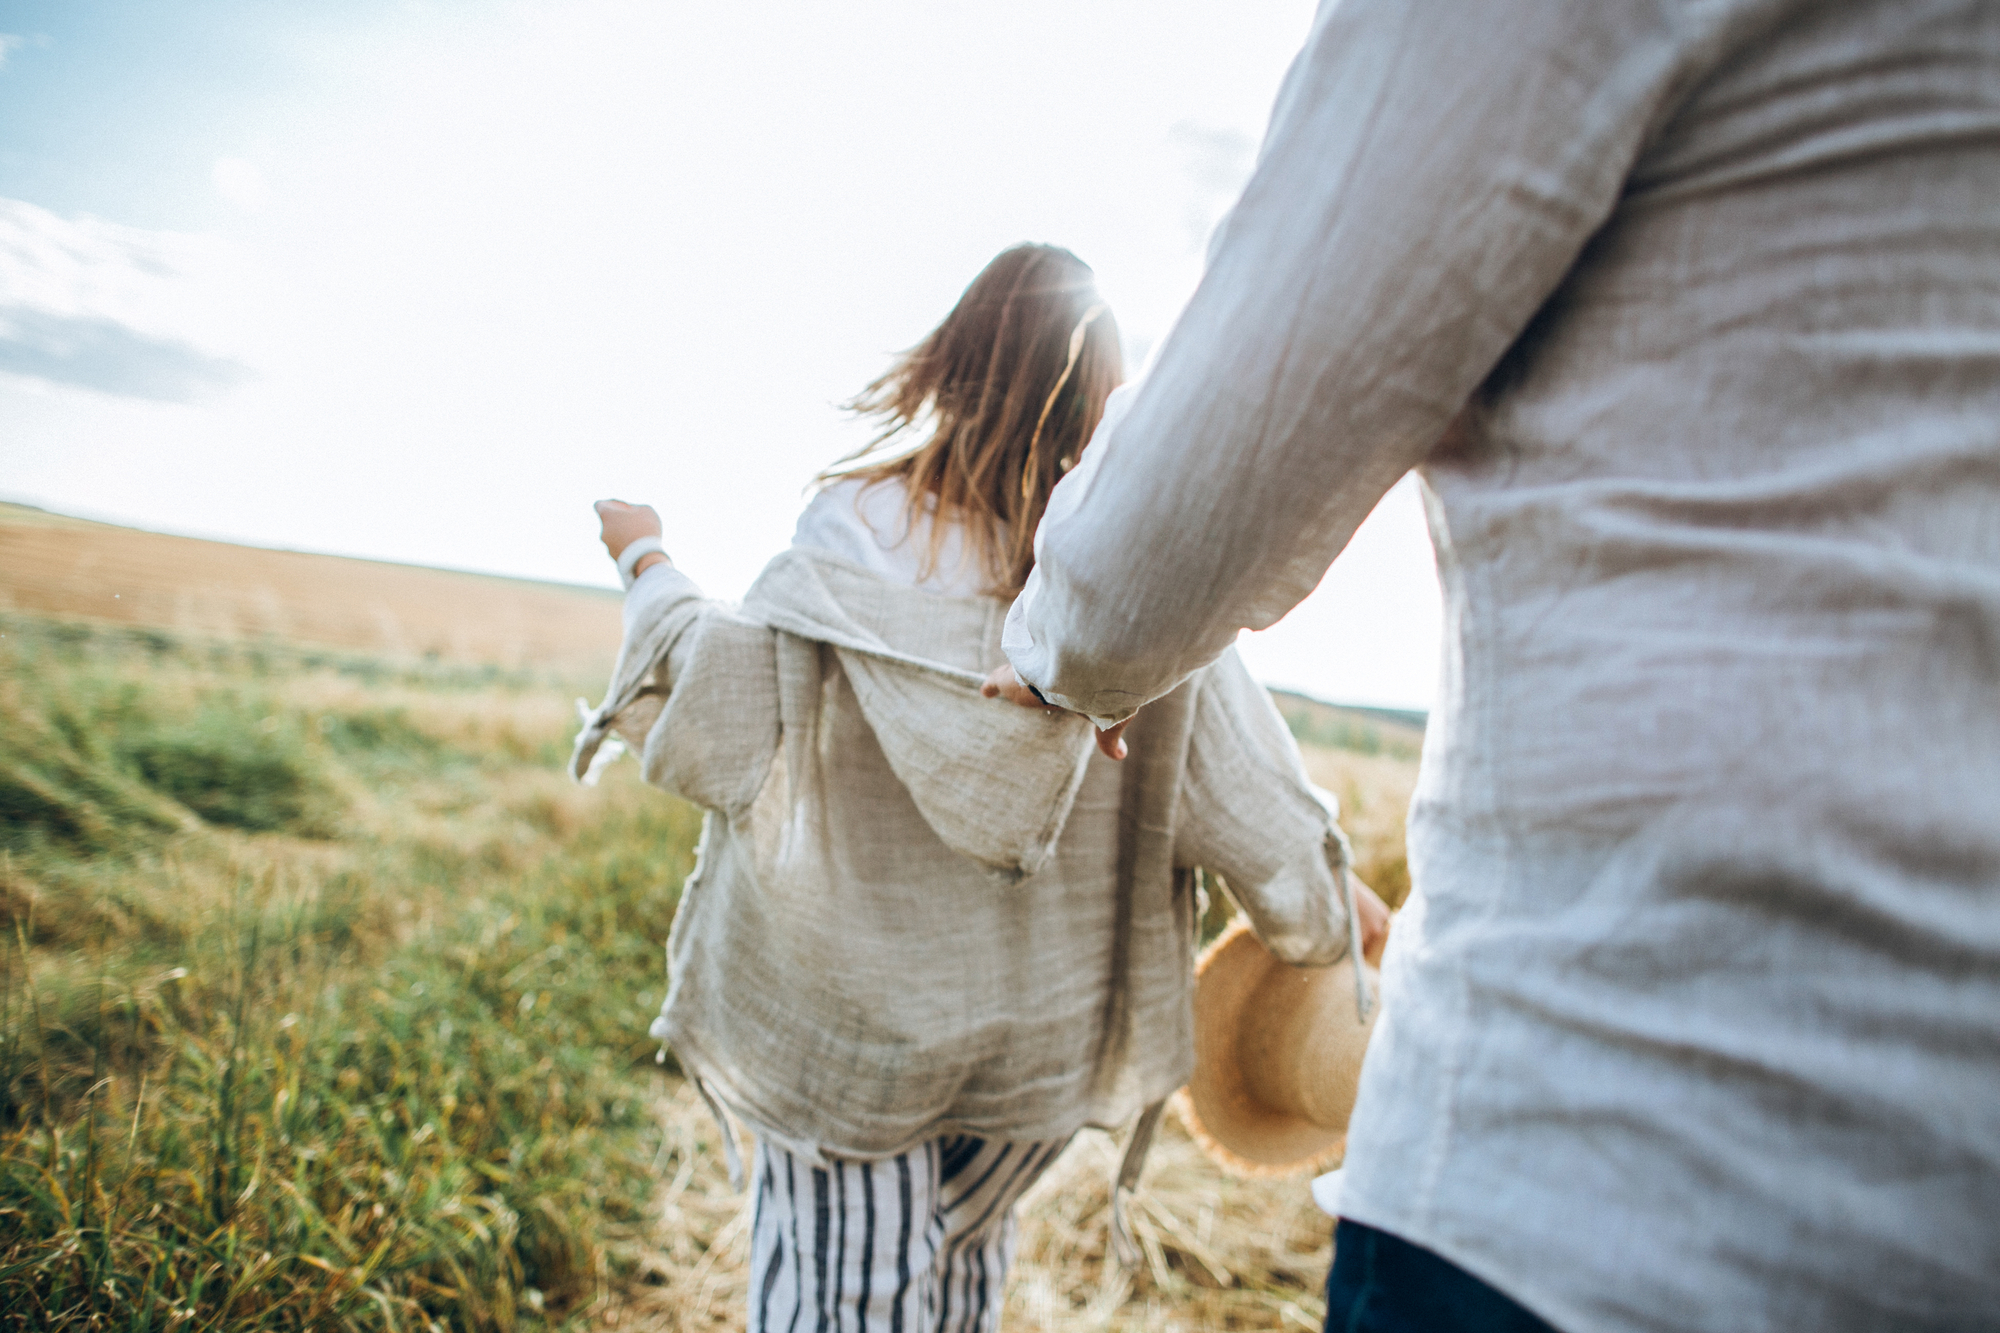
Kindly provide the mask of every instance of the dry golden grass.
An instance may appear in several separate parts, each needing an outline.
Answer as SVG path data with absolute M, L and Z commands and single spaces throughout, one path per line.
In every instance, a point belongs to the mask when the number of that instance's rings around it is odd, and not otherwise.
M 1019 1255 L 1006 1298 L 1005 1326 L 1062 1333 L 1318 1328 L 1324 1312 L 1320 1289 L 1330 1257 L 1331 1222 L 1311 1204 L 1304 1178 L 1247 1181 L 1230 1178 L 1204 1156 L 1171 1118 L 1162 1127 L 1130 1215 L 1145 1261 L 1135 1273 L 1107 1260 L 1111 1180 L 1120 1146 L 1111 1136 L 1086 1130 L 1023 1199 Z M 679 1084 L 659 1108 L 665 1130 L 656 1225 L 638 1251 L 638 1283 L 599 1312 L 600 1325 L 623 1330 L 717 1330 L 741 1327 L 747 1299 L 749 1200 L 728 1187 L 714 1121 L 690 1086 Z
M 657 950 L 693 825 L 624 773 L 594 792 L 571 787 L 559 770 L 570 722 L 568 697 L 537 679 L 367 668 L 366 662 L 241 647 L 242 638 L 285 636 L 391 656 L 601 670 L 616 643 L 616 601 L 584 591 L 157 537 L 0 507 L 0 606 L 236 638 L 212 651 L 182 636 L 54 634 L 41 657 L 0 680 L 0 708 L 21 733 L 0 762 L 62 780 L 94 823 L 0 859 L 0 916 L 19 937 L 8 993 L 65 1005 L 67 1066 L 50 1071 L 19 1011 L 8 1010 L 6 1117 L 25 1180 L 73 1117 L 102 1060 L 104 1116 L 146 1143 L 182 1143 L 157 1091 L 176 1041 L 195 1057 L 241 1039 L 217 1013 L 246 914 L 289 912 L 320 923 L 298 938 L 298 965 L 267 977 L 250 1016 L 255 1062 L 294 1060 L 283 1015 L 323 1009 L 348 1046 L 316 1075 L 324 1104 L 390 1112 L 440 1101 L 436 1124 L 464 1122 L 474 1093 L 459 1086 L 468 1038 L 479 1032 L 492 1121 L 534 1111 L 503 1143 L 489 1132 L 423 1139 L 442 1181 L 469 1162 L 527 1161 L 496 1207 L 513 1231 L 466 1253 L 491 1308 L 452 1302 L 421 1262 L 345 1290 L 311 1241 L 286 1239 L 291 1286 L 228 1268 L 233 1280 L 266 1282 L 269 1327 L 299 1298 L 384 1301 L 382 1326 L 711 1329 L 743 1326 L 748 1200 L 728 1187 L 714 1123 L 691 1088 L 651 1067 L 640 1008 L 658 996 Z M 1144 1261 L 1130 1273 L 1106 1257 L 1115 1138 L 1085 1132 L 1028 1195 L 1005 1319 L 1015 1330 L 1317 1329 L 1331 1231 L 1300 1178 L 1231 1179 L 1168 1118 L 1131 1210 Z M 296 831 L 209 826 L 141 788 L 112 753 L 46 760 L 67 744 L 47 720 L 71 714 L 142 736 L 197 725 L 271 749 L 308 770 L 330 815 L 300 814 Z M 1308 772 L 1340 798 L 1362 876 L 1394 904 L 1408 891 L 1402 824 L 1417 769 L 1406 745 L 1373 754 L 1305 746 Z M 119 1281 L 189 1263 L 192 1229 L 164 1230 L 142 1172 L 105 1196 L 131 1247 L 103 1261 Z M 4 1203 L 47 1233 L 10 1242 L 45 1266 L 76 1262 L 75 1238 L 101 1235 L 46 1204 Z M 494 1057 L 502 1042 L 558 1019 L 565 1027 L 570 1092 L 528 1054 Z M 380 1194 L 357 1218 L 414 1237 L 435 1221 L 409 1199 Z M 150 1026 L 122 1047 L 94 1035 L 107 994 Z M 611 1108 L 601 1130 L 543 1119 L 585 1088 Z M 158 1305 L 130 1327 L 176 1327 L 188 1279 L 160 1277 Z M 361 1179 L 376 1168 L 357 1141 L 330 1136 L 327 1162 Z M 279 1124 L 276 1075 L 265 1073 L 246 1125 Z M 50 1298 L 47 1283 L 0 1297 L 0 1324 Z M 186 1074 L 185 1123 L 207 1125 L 201 1082 Z M 615 1108 L 661 1089 L 654 1128 Z M 174 1009 L 165 978 L 185 958 L 190 1004 Z M 206 1310 L 220 1328 L 267 1327 L 267 1316 Z M 386 1053 L 398 1042 L 427 1053 L 423 1071 Z M 567 981 L 533 971 L 565 949 Z M 272 1220 L 242 1225 L 282 1230 L 284 1206 L 260 1201 Z M 593 1164 L 630 1161 L 621 1184 Z
M 1020 1252 L 1007 1295 L 1005 1326 L 1048 1333 L 1319 1329 L 1332 1224 L 1310 1201 L 1306 1176 L 1247 1180 L 1232 1177 L 1204 1155 L 1171 1115 L 1163 1124 L 1132 1207 L 1133 1228 L 1145 1257 L 1139 1271 L 1127 1272 L 1108 1256 L 1110 1190 L 1120 1145 L 1111 1135 L 1086 1130 L 1023 1200 Z M 749 1209 L 747 1197 L 729 1189 L 715 1123 L 691 1087 L 679 1084 L 659 1109 L 665 1129 L 657 1219 L 639 1245 L 638 1282 L 606 1305 L 597 1318 L 607 1328 L 677 1333 L 741 1327 L 747 1296 Z M 1408 892 L 1402 821 L 1415 780 L 1416 760 L 1305 746 L 1306 766 L 1316 782 L 1339 795 L 1362 875 L 1395 904 Z
M 1355 845 L 1357 873 L 1393 907 L 1400 906 L 1410 891 L 1410 878 L 1404 844 L 1404 826 L 1419 767 L 1414 758 L 1364 754 L 1306 745 L 1301 747 L 1310 778 L 1340 799 L 1342 825 Z
M 607 671 L 620 637 L 620 602 L 616 592 L 305 553 L 269 550 L 151 533 L 0 503 L 0 610 L 163 629 L 204 638 L 273 640 L 356 651 L 391 659 L 427 658 L 594 676 Z

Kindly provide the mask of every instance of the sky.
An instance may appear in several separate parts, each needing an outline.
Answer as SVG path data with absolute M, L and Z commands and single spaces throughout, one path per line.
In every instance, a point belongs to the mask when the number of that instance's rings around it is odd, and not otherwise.
M 274 5 L 246 0 L 0 0 L 0 497 L 157 530 L 570 582 L 615 584 L 588 505 L 607 495 L 656 505 L 673 558 L 715 596 L 738 597 L 790 531 L 813 474 L 864 439 L 838 407 L 937 321 L 991 255 L 1023 239 L 1067 245 L 1095 267 L 1137 370 L 1198 282 L 1205 239 L 1246 178 L 1278 84 L 1312 17 L 1310 0 L 976 4 L 933 1 L 701 5 L 665 0 L 346 0 L 339 6 Z M 1311 599 L 1242 649 L 1261 679 L 1343 702 L 1426 708 L 1435 694 L 1441 611 L 1419 500 L 1409 478 L 1388 496 Z

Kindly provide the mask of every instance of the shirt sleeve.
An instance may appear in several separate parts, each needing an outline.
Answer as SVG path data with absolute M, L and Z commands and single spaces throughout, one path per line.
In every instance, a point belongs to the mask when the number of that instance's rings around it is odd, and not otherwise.
M 1227 652 L 1201 675 L 1175 831 L 1175 864 L 1202 867 L 1220 876 L 1266 946 L 1282 961 L 1299 966 L 1326 966 L 1345 956 L 1350 941 L 1338 874 L 1346 846 L 1336 824 L 1333 798 L 1314 789 L 1303 768 L 1296 744 L 1267 692 L 1255 682 L 1234 652 Z
M 699 806 L 733 816 L 749 806 L 762 789 L 776 755 L 782 732 L 776 632 L 711 601 L 661 661 L 654 677 L 664 702 L 645 734 L 640 760 L 645 780 Z
M 1038 563 L 1007 621 L 1004 648 L 1020 674 L 1055 702 L 1107 724 L 1130 714 L 1224 652 L 1241 630 L 1267 628 L 1307 594 L 1380 497 L 1427 452 L 1558 284 L 1612 208 L 1648 132 L 1712 51 L 1774 4 L 1691 6 L 1621 0 L 1514 0 L 1441 7 L 1378 0 L 1326 2 L 1283 84 L 1255 173 L 1212 245 L 1206 274 L 1124 417 L 1101 435 L 1056 490 L 1037 537 Z
M 699 588 L 670 562 L 659 562 L 640 574 L 625 598 L 625 636 L 604 703 L 587 713 L 571 772 L 585 779 L 603 736 L 614 733 L 639 752 L 645 780 L 706 809 L 734 814 L 753 802 L 773 762 L 781 732 L 775 633 L 726 605 L 703 597 Z

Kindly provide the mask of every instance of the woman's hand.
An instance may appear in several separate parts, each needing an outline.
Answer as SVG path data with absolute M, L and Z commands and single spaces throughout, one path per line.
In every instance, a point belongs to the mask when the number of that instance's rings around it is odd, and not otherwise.
M 1388 937 L 1392 915 L 1385 902 L 1357 876 L 1352 876 L 1356 914 L 1359 919 L 1363 958 L 1372 966 L 1379 967 Z
M 1004 699 L 1019 706 L 1054 712 L 1067 711 L 1041 700 L 1019 677 L 1011 665 L 1003 665 L 989 674 L 981 688 L 982 697 Z M 1101 752 L 1113 760 L 1122 760 L 1129 752 L 1120 735 L 1129 722 L 1129 718 L 1108 729 L 1096 730 L 1096 743 Z
M 612 559 L 617 560 L 630 543 L 642 537 L 662 535 L 663 529 L 658 515 L 650 505 L 632 505 L 616 499 L 596 501 L 594 508 L 601 521 L 601 538 Z M 640 558 L 633 572 L 635 576 L 652 565 L 667 560 L 663 554 L 650 553 Z

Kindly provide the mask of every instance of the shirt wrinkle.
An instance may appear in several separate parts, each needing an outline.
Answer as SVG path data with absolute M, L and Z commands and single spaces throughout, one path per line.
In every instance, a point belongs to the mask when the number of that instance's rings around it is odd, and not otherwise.
M 1183 1084 L 1192 1066 L 1190 853 L 1227 878 L 1254 924 L 1288 962 L 1326 965 L 1345 955 L 1345 913 L 1325 848 L 1333 815 L 1314 795 L 1282 718 L 1232 653 L 1149 711 L 1122 765 L 1097 755 L 1087 722 L 979 697 L 984 671 L 1001 661 L 1002 602 L 937 594 L 912 561 L 886 574 L 857 563 L 852 531 L 822 520 L 855 510 L 822 492 L 800 525 L 800 543 L 771 561 L 738 609 L 705 598 L 678 569 L 650 569 L 628 599 L 626 644 L 603 703 L 587 718 L 573 767 L 581 775 L 609 733 L 641 750 L 647 779 L 708 808 L 698 872 L 686 888 L 669 937 L 669 990 L 653 1032 L 675 1048 L 683 1067 L 747 1124 L 805 1160 L 886 1158 L 948 1132 L 1030 1141 L 1063 1138 L 1084 1124 L 1118 1125 Z M 1242 848 L 1200 836 L 1209 811 L 1182 811 L 1194 754 L 1229 812 L 1260 830 L 1257 845 Z
M 1405 465 L 1418 463 L 1445 597 L 1445 653 L 1407 833 L 1415 895 L 1391 934 L 1380 1019 L 1350 1133 L 1345 1214 L 1438 1252 L 1570 1333 L 1857 1333 L 1983 1329 L 2000 1303 L 2000 1061 L 1969 1053 L 2000 1008 L 2000 209 L 2000 9 L 1972 0 L 1517 1 L 1422 23 L 1386 0 L 1325 5 L 1279 100 L 1255 175 L 1215 240 L 1209 271 L 1120 419 L 1106 413 L 1091 479 L 1058 484 L 1002 641 L 1022 678 L 1092 716 L 1128 716 L 1300 599 Z M 1473 397 L 1463 437 L 1424 456 L 1412 433 L 1445 426 L 1460 391 Z

